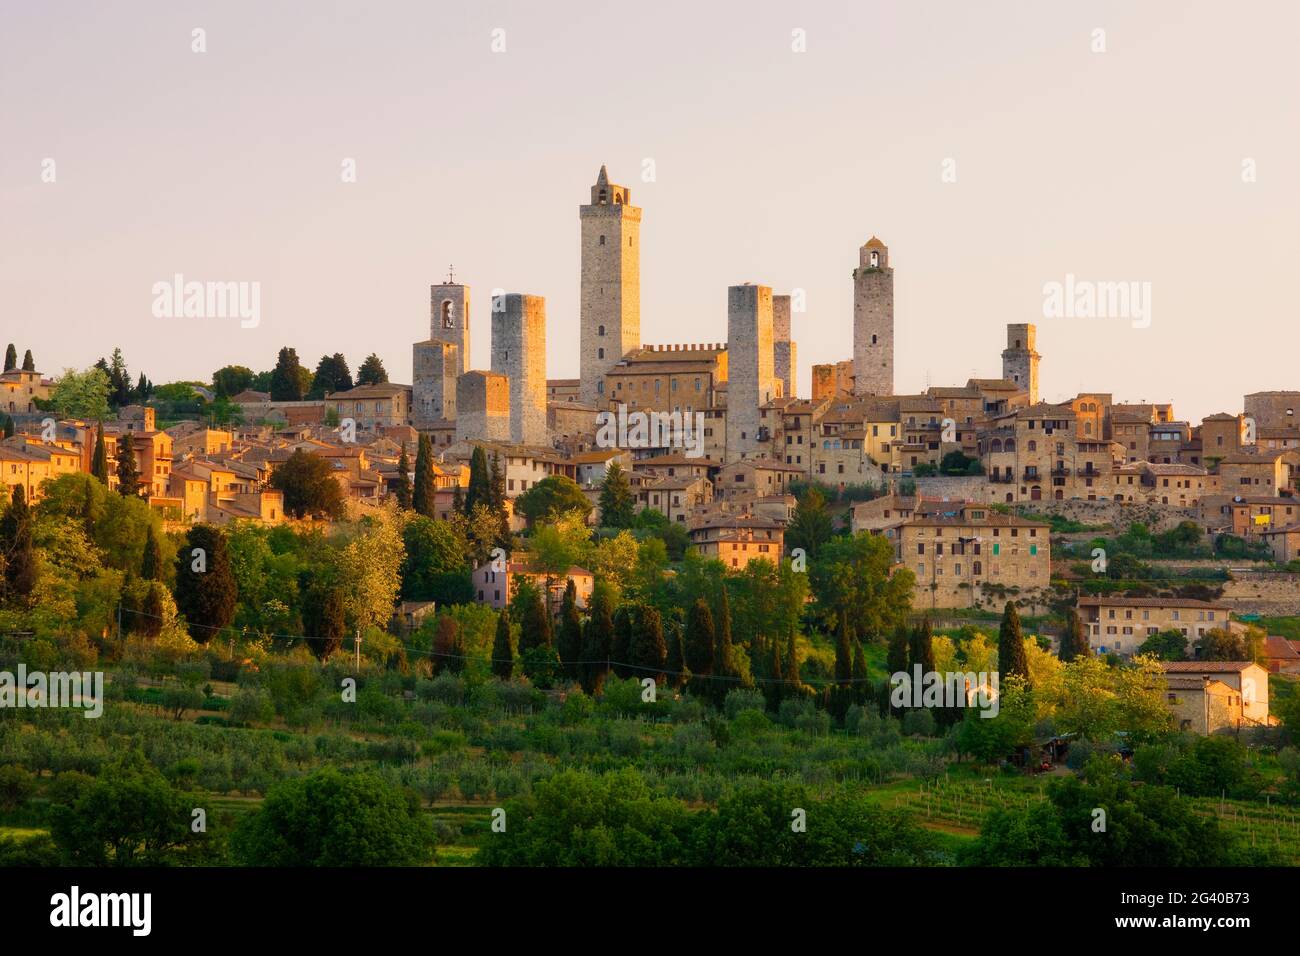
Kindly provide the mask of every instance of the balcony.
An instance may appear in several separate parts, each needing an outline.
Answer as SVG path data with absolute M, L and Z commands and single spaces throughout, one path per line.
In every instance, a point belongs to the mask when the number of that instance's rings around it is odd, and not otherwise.
M 1071 475 L 1071 469 L 1061 464 L 1059 464 L 1052 468 L 1050 474 L 1054 477 L 1065 477 Z
M 1026 468 L 1024 471 L 1023 480 L 1028 481 L 1040 481 L 1041 477 L 1036 468 Z
M 988 475 L 989 481 L 996 483 L 1014 483 L 1014 475 L 1009 473 L 1001 474 L 994 472 L 992 472 Z

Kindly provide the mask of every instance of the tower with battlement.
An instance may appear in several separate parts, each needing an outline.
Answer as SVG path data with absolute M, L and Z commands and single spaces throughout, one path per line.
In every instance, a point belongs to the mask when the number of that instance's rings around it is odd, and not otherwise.
M 1016 384 L 1029 392 L 1029 404 L 1037 404 L 1039 391 L 1038 365 L 1040 357 L 1036 350 L 1036 326 L 1032 324 L 1007 324 L 1007 346 L 1002 355 L 1003 378 Z
M 857 395 L 892 395 L 894 391 L 894 331 L 893 270 L 889 263 L 888 248 L 873 235 L 860 249 L 859 267 L 854 270 L 854 333 L 853 338 L 854 390 Z
M 611 399 L 605 393 L 605 375 L 623 356 L 640 345 L 639 230 L 642 210 L 630 204 L 630 190 L 610 182 L 606 168 L 602 166 L 591 192 L 589 204 L 580 206 L 581 238 L 580 319 L 580 401 L 604 408 Z
M 493 303 L 491 321 L 491 371 L 507 376 L 509 384 L 510 441 L 522 444 L 545 445 L 547 440 L 546 419 L 547 385 L 546 378 L 546 328 L 545 300 L 542 296 L 508 293 Z
M 760 408 L 777 395 L 773 342 L 773 296 L 770 287 L 745 283 L 728 289 L 728 383 L 726 403 L 726 457 L 729 462 L 758 455 L 766 439 L 760 434 L 761 422 Z

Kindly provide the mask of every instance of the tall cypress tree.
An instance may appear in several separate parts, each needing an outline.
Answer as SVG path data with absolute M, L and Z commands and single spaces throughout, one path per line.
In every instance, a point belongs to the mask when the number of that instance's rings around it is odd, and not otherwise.
M 432 664 L 435 675 L 444 671 L 457 672 L 458 668 L 454 666 L 458 659 L 459 627 L 455 619 L 447 614 L 441 614 L 436 622 L 433 646 Z
M 312 653 L 320 660 L 326 660 L 341 647 L 346 636 L 346 605 L 344 592 L 339 587 L 330 587 L 313 591 L 304 613 L 304 626 L 312 640 L 308 642 Z
M 736 675 L 733 664 L 732 653 L 731 618 L 728 593 L 724 582 L 721 592 L 714 645 L 714 655 L 711 686 L 713 699 L 718 706 L 722 705 L 728 692 L 740 685 L 733 679 Z
M 3 438 L 10 438 L 14 436 L 16 432 L 16 424 L 13 418 L 6 414 L 0 416 L 2 422 Z
M 685 664 L 691 675 L 689 687 L 692 693 L 703 696 L 709 692 L 712 683 L 707 679 L 712 673 L 714 663 L 716 634 L 712 612 L 707 602 L 701 598 L 695 601 L 688 613 L 684 647 Z
M 640 608 L 630 654 L 634 676 L 639 680 L 649 677 L 655 681 L 656 685 L 662 685 L 665 677 L 663 672 L 667 662 L 667 646 L 664 638 L 661 615 L 657 608 L 646 604 Z
M 1081 657 L 1089 656 L 1090 649 L 1088 641 L 1084 633 L 1080 617 L 1073 608 L 1066 608 L 1066 626 L 1060 640 L 1060 648 L 1059 657 L 1062 662 L 1069 663 Z
M 33 372 L 36 370 L 32 353 L 30 349 L 27 349 L 24 354 L 22 365 L 22 371 Z
M 865 703 L 870 699 L 873 689 L 869 679 L 869 672 L 862 643 L 856 636 L 852 643 L 852 659 L 851 674 L 853 699 L 860 704 Z
M 780 640 L 772 639 L 770 643 L 770 650 L 767 679 L 762 686 L 768 708 L 775 711 L 779 710 L 780 704 L 786 692 L 784 671 L 780 644 Z
M 17 366 L 17 356 L 16 349 L 13 343 L 9 343 L 5 351 L 4 364 L 4 371 L 7 372 L 14 370 Z
M 433 451 L 431 441 L 427 435 L 421 434 L 418 441 L 414 488 L 412 503 L 414 510 L 419 514 L 436 519 L 436 484 L 433 473 Z
M 516 592 L 515 601 L 522 601 L 520 612 L 521 635 L 519 639 L 519 653 L 521 657 L 529 650 L 536 647 L 550 647 L 553 643 L 552 625 L 549 611 L 546 607 L 546 597 L 539 588 L 529 583 L 523 586 Z
M 118 493 L 125 497 L 134 497 L 139 495 L 140 489 L 140 478 L 137 468 L 131 432 L 126 432 L 121 435 L 117 443 L 117 466 L 116 473 L 118 480 Z
M 686 682 L 688 675 L 684 658 L 683 637 L 682 628 L 678 617 L 674 616 L 668 619 L 665 625 L 665 638 L 667 645 L 667 657 L 668 683 L 675 688 L 681 688 Z
M 24 485 L 18 484 L 13 487 L 11 501 L 0 522 L 0 552 L 4 558 L 4 569 L 5 599 L 23 607 L 27 606 L 36 583 L 36 568 L 33 542 L 31 513 L 27 504 Z
M 513 653 L 511 647 L 509 618 L 507 612 L 504 608 L 498 616 L 495 637 L 493 645 L 491 668 L 494 675 L 502 680 L 509 680 L 513 672 Z
M 476 507 L 480 505 L 491 508 L 493 495 L 486 454 L 481 446 L 475 446 L 471 456 L 469 483 L 464 502 L 464 514 L 471 515 Z
M 1012 676 L 1022 676 L 1028 685 L 1029 673 L 1027 655 L 1025 650 L 1019 615 L 1013 602 L 1008 601 L 1004 610 L 1004 614 L 999 631 L 998 659 L 1000 680 L 1005 681 Z
M 175 596 L 178 610 L 186 618 L 191 638 L 200 643 L 205 643 L 229 625 L 233 619 L 238 596 L 238 586 L 231 567 L 224 533 L 213 525 L 199 524 L 188 529 L 186 545 L 177 553 Z
M 500 457 L 498 452 L 494 450 L 489 473 L 489 486 L 490 490 L 489 505 L 494 512 L 498 512 L 504 517 L 506 496 L 506 478 L 500 463 Z
M 398 463 L 398 481 L 395 495 L 397 507 L 402 510 L 411 510 L 413 502 L 409 460 L 404 444 L 403 446 Z
M 783 659 L 783 670 L 788 685 L 791 690 L 801 690 L 802 686 L 798 657 L 797 638 L 795 629 L 793 625 L 789 628 L 785 652 Z
M 909 646 L 909 654 L 911 663 L 914 667 L 919 662 L 922 666 L 922 674 L 929 673 L 935 670 L 935 661 L 933 649 L 933 640 L 930 622 L 926 616 L 919 625 L 911 631 Z
M 598 693 L 603 685 L 608 669 L 607 663 L 611 657 L 613 638 L 615 629 L 608 595 L 602 586 L 594 591 L 591 601 L 589 618 L 584 629 L 582 658 L 585 662 L 582 667 L 583 685 L 586 692 L 591 695 Z
M 582 654 L 582 635 L 581 618 L 577 606 L 575 581 L 571 578 L 567 582 L 562 601 L 557 650 L 566 675 L 573 679 L 579 679 L 581 675 L 578 664 Z
M 97 424 L 96 441 L 94 448 L 91 471 L 92 475 L 106 485 L 108 482 L 108 475 L 107 454 L 102 420 Z
M 631 605 L 625 604 L 619 606 L 613 617 L 614 630 L 610 655 L 612 659 L 612 669 L 617 677 L 624 678 L 631 676 L 633 672 L 629 665 L 636 624 L 634 610 Z
M 617 462 L 612 462 L 609 467 L 603 480 L 599 500 L 600 522 L 603 527 L 616 528 L 631 528 L 635 519 L 635 499 L 626 476 Z
M 834 675 L 837 686 L 848 687 L 852 676 L 852 639 L 846 611 L 841 611 L 836 639 Z
M 162 556 L 160 544 L 154 530 L 153 525 L 148 524 L 146 534 L 146 540 L 141 561 L 141 579 L 148 581 L 156 581 L 161 580 L 162 568 Z
M 157 637 L 161 632 L 165 623 L 166 610 L 163 599 L 164 587 L 159 581 L 149 580 L 138 620 L 138 631 L 146 637 Z
M 907 673 L 909 669 L 909 634 L 905 626 L 900 624 L 895 630 L 889 641 L 886 660 L 886 666 L 891 676 L 897 673 Z
M 295 348 L 283 347 L 279 351 L 276 365 L 271 374 L 270 381 L 270 399 L 277 402 L 284 401 L 301 401 L 305 391 L 303 387 L 304 371 L 301 366 Z

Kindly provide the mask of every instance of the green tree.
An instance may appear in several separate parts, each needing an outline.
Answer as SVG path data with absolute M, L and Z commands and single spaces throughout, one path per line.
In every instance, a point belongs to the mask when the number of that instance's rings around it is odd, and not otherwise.
M 106 484 L 108 483 L 108 473 L 107 456 L 102 419 L 97 425 L 96 438 L 93 455 L 91 472 L 93 476 Z
M 427 434 L 421 434 L 418 441 L 412 506 L 418 514 L 431 518 L 436 518 L 436 484 L 433 472 L 433 450 L 431 442 Z
M 31 350 L 29 349 L 25 351 L 22 366 L 22 371 L 32 372 L 36 371 L 34 360 Z
M 165 586 L 156 580 L 150 580 L 141 607 L 141 612 L 139 616 L 139 630 L 142 635 L 151 638 L 155 638 L 161 633 L 166 622 L 167 614 L 167 607 L 164 598 Z
M 15 344 L 9 343 L 5 351 L 4 366 L 4 371 L 8 372 L 17 368 L 17 354 Z
M 277 402 L 302 400 L 306 390 L 303 387 L 303 375 L 307 373 L 302 369 L 295 349 L 283 346 L 279 351 L 276 365 L 271 374 L 270 399 Z
M 676 688 L 683 687 L 689 675 L 685 664 L 682 627 L 678 618 L 674 615 L 665 622 L 665 638 L 667 645 L 667 666 L 669 683 Z
M 311 591 L 304 607 L 303 619 L 309 642 L 310 650 L 323 662 L 340 649 L 347 635 L 346 596 L 342 588 L 335 586 L 325 586 Z
M 141 557 L 140 575 L 142 579 L 149 581 L 157 581 L 162 580 L 162 566 L 163 560 L 161 547 L 152 524 L 147 527 L 145 546 Z
M 460 630 L 456 619 L 446 613 L 438 616 L 435 626 L 432 660 L 433 669 L 435 674 L 445 671 L 460 672 L 463 661 L 460 660 L 461 642 Z
M 698 598 L 688 612 L 684 649 L 686 665 L 691 674 L 690 690 L 699 695 L 708 694 L 711 685 L 707 678 L 712 673 L 715 655 L 715 628 L 712 612 L 708 604 L 703 598 Z
M 389 382 L 388 375 L 380 358 L 374 352 L 366 357 L 358 371 L 356 379 L 357 385 L 372 385 L 383 384 Z
M 50 408 L 60 417 L 89 421 L 102 420 L 110 416 L 109 399 L 110 386 L 107 373 L 99 368 L 93 367 L 80 374 L 72 368 L 66 369 L 55 385 L 50 395 Z
M 347 361 L 341 353 L 336 353 L 332 356 L 322 356 L 318 363 L 313 378 L 311 387 L 306 397 L 315 400 L 320 400 L 333 393 L 348 391 L 353 387 L 352 377 Z
M 29 602 L 37 581 L 37 564 L 33 541 L 33 525 L 31 512 L 27 504 L 24 486 L 16 483 L 12 490 L 11 501 L 0 520 L 0 555 L 3 559 L 4 598 L 25 608 Z
M 252 387 L 254 378 L 253 372 L 245 366 L 227 365 L 215 371 L 212 376 L 212 383 L 214 391 L 217 397 L 232 397 Z
M 1224 628 L 1213 628 L 1205 632 L 1196 643 L 1199 661 L 1244 661 L 1253 659 L 1241 637 Z
M 137 467 L 132 433 L 124 432 L 117 441 L 117 458 L 116 473 L 118 480 L 117 491 L 124 497 L 138 497 L 141 490 L 140 478 Z
M 649 677 L 659 684 L 664 682 L 664 670 L 667 664 L 668 651 L 664 636 L 661 615 L 655 607 L 647 605 L 642 607 L 639 614 L 630 651 L 630 663 L 635 669 L 634 676 L 639 680 Z
M 465 515 L 471 515 L 476 507 L 481 506 L 492 508 L 493 502 L 493 493 L 486 454 L 482 446 L 476 445 L 471 455 L 469 481 L 464 503 Z
M 577 607 L 576 585 L 573 579 L 569 579 L 566 584 L 561 607 L 559 634 L 557 644 L 557 650 L 567 676 L 573 679 L 579 679 L 581 675 L 579 662 L 582 658 L 582 626 L 580 614 Z
M 802 548 L 809 560 L 816 559 L 823 545 L 830 541 L 834 534 L 833 521 L 827 509 L 825 497 L 818 488 L 810 486 L 800 498 L 785 535 L 785 543 L 788 549 Z
M 1000 679 L 1005 682 L 1009 677 L 1018 676 L 1029 682 L 1029 672 L 1027 654 L 1025 650 L 1019 615 L 1013 602 L 1008 601 L 1005 606 L 1004 613 L 999 629 L 998 660 Z
M 927 616 L 911 631 L 909 643 L 909 660 L 913 666 L 919 662 L 922 666 L 922 674 L 933 672 L 936 668 L 931 625 Z
M 225 534 L 218 528 L 204 523 L 189 528 L 185 546 L 177 553 L 175 596 L 178 611 L 185 617 L 190 635 L 195 641 L 204 644 L 230 624 L 234 616 L 238 595 L 238 587 L 231 568 Z
M 309 516 L 341 519 L 346 511 L 342 488 L 335 478 L 329 462 L 324 458 L 298 448 L 288 459 L 274 470 L 270 479 L 270 487 L 283 492 L 285 513 L 299 519 Z
M 441 604 L 458 603 L 453 599 L 466 588 L 469 570 L 466 559 L 468 546 L 462 532 L 452 522 L 438 521 L 419 514 L 406 520 L 402 530 L 404 555 L 400 570 L 402 599 L 418 601 L 433 600 Z
M 501 680 L 509 680 L 512 676 L 514 664 L 511 643 L 510 624 L 508 612 L 504 609 L 498 614 L 494 641 L 492 651 L 491 669 L 493 674 Z
M 1073 608 L 1067 608 L 1065 612 L 1065 627 L 1060 640 L 1059 658 L 1063 662 L 1069 663 L 1080 657 L 1089 656 L 1089 643 L 1084 631 L 1080 617 Z
M 397 506 L 403 510 L 411 510 L 413 502 L 409 459 L 404 444 L 399 459 L 397 468 L 398 477 L 395 495 Z
M 0 418 L 2 421 L 2 432 L 4 438 L 12 438 L 16 432 L 16 424 L 13 418 L 6 414 L 2 414 Z
M 551 616 L 546 606 L 546 597 L 540 588 L 527 579 L 523 579 L 517 586 L 511 604 L 516 605 L 521 629 L 518 651 L 521 657 L 529 650 L 538 647 L 551 647 L 553 640 Z
M 631 491 L 627 477 L 616 460 L 608 466 L 602 485 L 599 499 L 600 521 L 602 526 L 613 528 L 631 528 L 635 520 L 635 498 Z
M 1140 645 L 1137 654 L 1152 655 L 1166 661 L 1183 661 L 1187 659 L 1188 637 L 1180 631 L 1175 629 L 1168 629 L 1152 635 Z
M 893 631 L 888 644 L 886 663 L 886 667 L 890 675 L 901 673 L 909 673 L 909 631 L 905 626 L 900 624 Z
M 613 616 L 613 634 L 610 655 L 612 659 L 612 669 L 617 677 L 626 679 L 634 675 L 628 664 L 630 659 L 632 644 L 635 638 L 636 624 L 635 608 L 629 604 L 621 604 Z
M 720 707 L 728 692 L 739 686 L 735 679 L 737 675 L 733 658 L 730 604 L 727 590 L 723 586 L 720 596 L 714 643 L 714 658 L 712 668 L 712 683 L 711 688 L 714 701 Z
M 345 772 L 329 765 L 305 777 L 285 779 L 271 787 L 259 810 L 242 818 L 231 839 L 231 850 L 238 864 L 248 866 L 293 867 L 422 866 L 434 861 L 436 840 L 431 819 L 421 808 L 417 795 L 369 772 Z
M 883 635 L 895 626 L 906 621 L 911 607 L 911 598 L 915 577 L 909 569 L 894 570 L 894 547 L 890 539 L 862 532 L 848 537 L 838 537 L 823 545 L 817 560 L 809 565 L 808 574 L 817 613 L 828 629 L 835 627 L 842 612 L 847 613 L 855 631 L 869 640 L 871 635 Z
M 591 510 L 591 505 L 586 496 L 576 482 L 564 475 L 551 475 L 539 481 L 515 499 L 515 511 L 525 517 L 530 523 L 554 521 L 558 517 L 574 512 L 580 513 L 584 521 Z
M 608 662 L 611 656 L 614 631 L 613 615 L 608 590 L 603 584 L 598 584 L 593 592 L 589 607 L 589 615 L 583 631 L 582 657 L 585 662 L 582 667 L 582 679 L 584 691 L 593 696 L 601 690 L 608 670 Z

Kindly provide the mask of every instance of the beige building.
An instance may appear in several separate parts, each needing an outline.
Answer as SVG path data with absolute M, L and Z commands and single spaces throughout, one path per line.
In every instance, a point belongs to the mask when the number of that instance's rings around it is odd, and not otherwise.
M 527 554 L 519 558 L 509 560 L 502 570 L 497 570 L 492 562 L 485 563 L 472 572 L 472 583 L 476 602 L 498 609 L 506 608 L 511 600 L 520 580 L 530 580 L 540 589 L 544 590 L 547 586 L 547 575 L 534 569 Z M 551 580 L 549 594 L 552 614 L 558 612 L 563 600 L 563 595 L 569 581 L 574 581 L 578 608 L 585 608 L 589 603 L 594 587 L 594 577 L 591 571 L 572 565 L 565 574 Z
M 1094 652 L 1101 654 L 1113 653 L 1124 657 L 1131 656 L 1150 637 L 1165 630 L 1176 630 L 1187 636 L 1190 645 L 1211 629 L 1226 629 L 1230 627 L 1230 608 L 1227 604 L 1189 599 L 1135 598 L 1113 596 L 1079 597 L 1077 608 Z
M 1181 708 L 1186 715 L 1176 719 L 1194 721 L 1188 729 L 1196 729 L 1197 723 L 1191 712 L 1195 704 L 1201 703 L 1203 713 L 1209 708 L 1209 718 L 1205 723 L 1207 733 L 1248 726 L 1268 726 L 1276 721 L 1269 717 L 1269 674 L 1265 668 L 1252 662 L 1216 662 L 1189 661 L 1185 662 L 1161 662 L 1168 679 L 1190 677 L 1209 682 L 1220 682 L 1230 688 L 1236 699 L 1219 701 L 1221 694 L 1211 691 L 1198 701 L 1194 693 L 1187 692 L 1188 700 Z M 1232 707 L 1240 709 L 1240 724 L 1224 725 L 1219 718 L 1232 713 Z M 1226 704 L 1228 710 L 1216 710 L 1215 704 Z
M 361 385 L 347 391 L 330 393 L 325 400 L 326 413 L 335 413 L 341 423 L 344 419 L 353 419 L 358 429 L 373 430 L 383 427 L 412 424 L 412 386 L 389 383 L 373 385 Z

